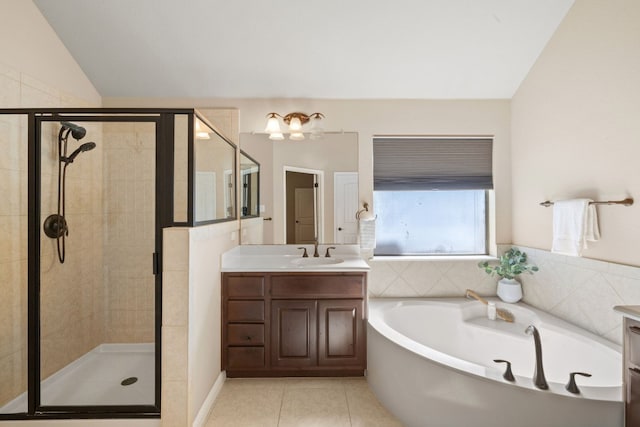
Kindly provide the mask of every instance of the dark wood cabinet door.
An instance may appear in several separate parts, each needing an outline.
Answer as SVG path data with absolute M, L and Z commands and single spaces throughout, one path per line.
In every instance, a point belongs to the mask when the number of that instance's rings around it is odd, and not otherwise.
M 271 300 L 271 365 L 278 367 L 308 367 L 317 366 L 317 326 L 316 319 L 317 315 L 316 301 L 302 300 Z
M 364 315 L 363 316 L 364 302 L 360 298 L 350 300 L 318 300 L 318 361 L 320 366 L 364 366 L 365 358 Z

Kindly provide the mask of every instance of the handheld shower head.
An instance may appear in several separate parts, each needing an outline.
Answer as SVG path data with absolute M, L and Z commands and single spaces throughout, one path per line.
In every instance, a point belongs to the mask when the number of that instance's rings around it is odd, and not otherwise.
M 61 157 L 61 161 L 62 161 L 67 164 L 72 163 L 77 156 L 82 152 L 89 151 L 95 148 L 97 143 L 93 142 L 86 142 L 88 143 L 84 143 L 77 148 L 70 156 L 66 157 Z
M 86 129 L 83 127 L 70 122 L 62 121 L 60 123 L 62 126 L 62 130 L 66 129 L 70 131 L 74 139 L 79 140 L 83 138 L 86 134 Z

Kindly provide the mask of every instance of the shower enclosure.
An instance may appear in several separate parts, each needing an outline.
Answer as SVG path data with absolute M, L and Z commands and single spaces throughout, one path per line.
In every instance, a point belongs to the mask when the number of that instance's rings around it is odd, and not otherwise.
M 162 279 L 162 228 L 178 225 L 194 225 L 194 155 L 195 125 L 210 127 L 191 109 L 174 110 L 112 109 L 0 109 L 0 147 L 7 155 L 0 157 L 0 176 L 4 199 L 0 205 L 0 233 L 5 241 L 0 248 L 0 419 L 158 417 L 160 412 Z

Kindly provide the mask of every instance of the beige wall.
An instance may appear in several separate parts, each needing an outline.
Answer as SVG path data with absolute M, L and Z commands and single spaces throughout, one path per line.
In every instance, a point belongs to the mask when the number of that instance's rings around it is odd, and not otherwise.
M 162 333 L 163 338 L 162 405 L 162 427 L 180 427 L 192 425 L 214 384 L 221 372 L 221 283 L 220 266 L 221 254 L 237 245 L 237 221 L 192 228 L 167 228 L 164 232 L 163 300 L 172 302 L 164 306 Z
M 632 0 L 591 1 L 577 0 L 512 100 L 513 240 L 515 244 L 549 250 L 552 242 L 552 209 L 538 206 L 541 201 L 567 198 L 586 197 L 598 200 L 619 200 L 631 195 L 637 200 L 633 207 L 611 206 L 597 207 L 602 240 L 589 246 L 584 257 L 640 266 L 640 254 L 636 247 L 640 237 L 640 175 L 638 166 L 640 155 L 640 2 Z
M 359 191 L 361 201 L 372 205 L 373 178 L 372 139 L 374 135 L 490 135 L 494 137 L 495 216 L 491 224 L 495 229 L 496 243 L 511 243 L 511 195 L 510 100 L 331 100 L 309 99 L 171 99 L 105 98 L 104 105 L 111 107 L 155 106 L 198 107 L 238 108 L 240 112 L 240 133 L 264 132 L 267 112 L 276 111 L 284 114 L 293 111 L 314 112 L 319 111 L 326 115 L 323 126 L 326 131 L 349 131 L 358 133 Z
M 102 98 L 35 5 L 31 0 L 3 0 L 1 5 L 0 22 L 0 50 L 2 54 L 1 61 L 20 73 L 34 78 L 59 92 L 65 98 L 72 98 L 57 107 L 99 106 Z M 43 104 L 5 104 L 11 107 L 52 107 L 51 102 Z M 4 96 L 0 91 L 0 97 Z
M 42 281 L 43 317 L 43 373 L 45 377 L 70 360 L 90 348 L 102 338 L 102 301 L 101 274 L 101 235 L 87 241 L 80 238 L 84 233 L 93 234 L 96 223 L 101 224 L 101 204 L 102 156 L 99 146 L 90 153 L 84 153 L 82 161 L 69 167 L 68 217 L 70 230 L 67 263 L 63 266 L 57 263 L 52 241 L 47 238 L 42 247 L 43 269 Z M 0 156 L 0 185 L 3 201 L 0 205 L 0 269 L 0 323 L 0 406 L 26 390 L 27 228 L 27 168 L 26 121 L 3 116 L 0 120 L 0 150 L 6 155 Z M 0 108 L 35 107 L 79 107 L 100 106 L 100 96 L 31 1 L 5 0 L 0 15 Z M 43 143 L 43 218 L 55 211 L 55 200 L 57 189 L 56 151 L 57 129 L 46 125 Z M 100 143 L 100 126 L 87 126 L 87 131 Z M 73 140 L 69 146 L 76 148 Z

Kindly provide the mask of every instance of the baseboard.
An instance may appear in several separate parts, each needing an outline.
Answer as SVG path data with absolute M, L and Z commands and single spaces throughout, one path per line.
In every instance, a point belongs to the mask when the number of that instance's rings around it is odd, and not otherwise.
M 192 427 L 204 427 L 208 416 L 219 394 L 226 379 L 226 371 L 222 371 L 218 376 L 201 407 L 196 416 L 192 424 Z

